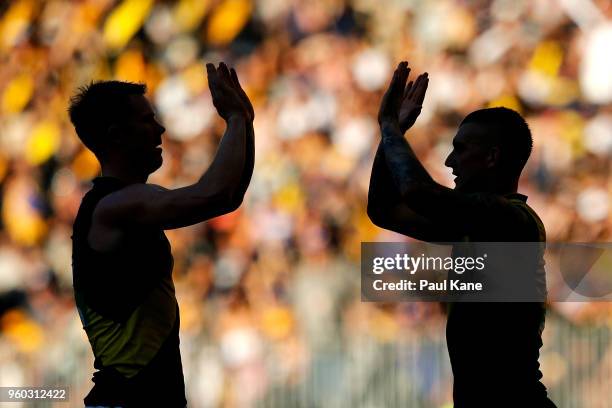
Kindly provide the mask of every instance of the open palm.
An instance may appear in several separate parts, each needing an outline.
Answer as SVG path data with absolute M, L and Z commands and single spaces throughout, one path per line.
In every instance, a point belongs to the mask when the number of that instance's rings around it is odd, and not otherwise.
M 227 121 L 232 114 L 242 114 L 246 116 L 247 113 L 241 96 L 235 86 L 229 70 L 225 63 L 221 62 L 217 68 L 211 63 L 206 64 L 208 79 L 208 83 L 212 98 L 212 101 L 220 116 Z
M 417 77 L 415 82 L 409 82 L 405 89 L 399 112 L 399 122 L 401 131 L 404 133 L 413 126 L 421 111 L 422 105 L 428 85 L 428 73 L 423 73 Z

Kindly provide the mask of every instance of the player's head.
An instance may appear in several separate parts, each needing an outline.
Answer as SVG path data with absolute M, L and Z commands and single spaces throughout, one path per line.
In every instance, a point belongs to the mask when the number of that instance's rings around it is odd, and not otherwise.
M 516 183 L 530 155 L 533 143 L 531 133 L 527 124 L 520 114 L 513 110 L 502 107 L 494 107 L 475 111 L 467 115 L 462 122 L 453 141 L 453 149 L 444 164 L 453 169 L 453 174 L 457 176 L 455 180 L 456 189 L 464 191 L 485 191 L 491 187 L 491 183 Z
M 162 163 L 161 151 L 158 147 L 161 143 L 161 136 L 165 130 L 157 121 L 153 110 L 149 102 L 144 95 L 146 91 L 146 85 L 119 81 L 101 81 L 92 83 L 79 89 L 78 93 L 72 97 L 69 109 L 70 118 L 80 139 L 97 157 L 101 163 L 112 161 L 120 161 L 148 175 L 160 167 Z

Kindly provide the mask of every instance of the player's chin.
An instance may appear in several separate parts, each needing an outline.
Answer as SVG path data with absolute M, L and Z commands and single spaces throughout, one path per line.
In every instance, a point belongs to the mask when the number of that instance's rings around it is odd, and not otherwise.
M 454 190 L 459 191 L 464 191 L 466 186 L 465 187 L 465 183 L 458 177 L 456 179 L 455 177 L 454 183 L 455 185 Z
M 157 170 L 161 167 L 163 163 L 163 159 L 160 154 L 160 156 L 157 157 L 150 160 L 148 165 L 149 173 L 152 173 Z
M 159 169 L 162 166 L 163 162 L 163 158 L 160 156 L 156 162 L 155 166 L 155 170 Z

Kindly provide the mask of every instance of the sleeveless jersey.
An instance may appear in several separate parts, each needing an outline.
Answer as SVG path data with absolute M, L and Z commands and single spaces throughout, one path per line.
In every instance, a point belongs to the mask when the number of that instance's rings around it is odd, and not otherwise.
M 545 309 L 543 303 L 482 303 L 458 302 L 450 305 L 447 326 L 447 342 L 454 378 L 453 396 L 456 408 L 480 406 L 554 406 L 546 396 L 546 389 L 540 381 L 542 375 L 539 369 L 539 350 L 542 345 L 541 335 L 544 325 Z M 472 235 L 464 237 L 463 241 L 480 242 L 499 242 L 501 237 L 508 237 L 505 241 L 546 243 L 546 233 L 540 218 L 526 203 L 527 196 L 519 194 L 505 195 L 506 202 L 518 210 L 515 214 L 521 214 L 512 220 L 502 220 L 496 225 L 492 216 L 482 220 L 474 220 L 474 224 L 483 223 L 474 226 Z M 538 259 L 539 264 L 536 273 L 538 284 L 545 288 L 544 257 Z M 487 202 L 488 198 L 483 194 L 483 199 L 475 198 L 481 202 Z
M 93 188 L 84 196 L 73 226 L 73 284 L 77 309 L 95 357 L 94 368 L 98 369 L 93 379 L 96 384 L 85 400 L 86 405 L 106 405 L 137 406 L 149 399 L 157 402 L 168 401 L 167 406 L 185 406 L 184 385 L 179 349 L 179 316 L 172 278 L 173 261 L 170 245 L 162 229 L 132 225 L 124 229 L 124 239 L 118 249 L 108 252 L 98 252 L 89 246 L 87 239 L 95 207 L 103 197 L 126 186 L 121 180 L 110 177 L 99 177 L 93 180 Z

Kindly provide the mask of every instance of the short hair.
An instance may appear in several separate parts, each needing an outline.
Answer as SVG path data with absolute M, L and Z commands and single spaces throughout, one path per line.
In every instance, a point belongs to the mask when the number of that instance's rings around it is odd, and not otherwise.
M 506 175 L 513 176 L 519 176 L 529 157 L 532 151 L 533 143 L 532 135 L 527 123 L 519 113 L 511 109 L 504 107 L 494 107 L 474 111 L 467 115 L 460 124 L 473 123 L 484 125 L 490 130 L 495 133 L 492 143 L 500 146 L 501 156 L 501 169 Z
M 109 127 L 124 120 L 129 112 L 127 108 L 130 95 L 145 95 L 147 85 L 136 83 L 111 80 L 113 81 L 93 81 L 89 84 L 79 88 L 78 92 L 71 97 L 68 112 L 72 123 L 78 136 L 87 148 L 98 154 L 105 141 L 103 136 Z

